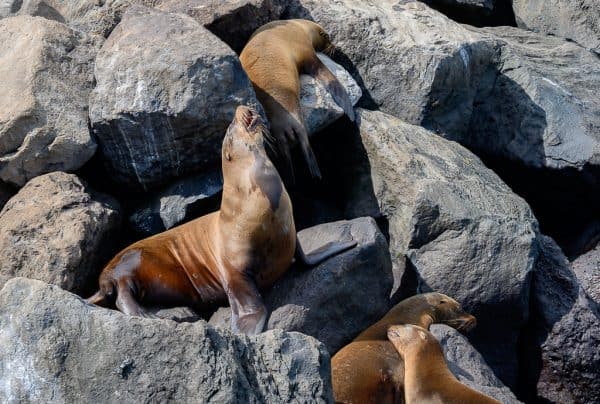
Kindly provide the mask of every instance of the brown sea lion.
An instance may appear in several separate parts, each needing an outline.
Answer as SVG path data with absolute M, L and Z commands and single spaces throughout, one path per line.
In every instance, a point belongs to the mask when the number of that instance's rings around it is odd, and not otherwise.
M 435 403 L 444 404 L 499 404 L 500 402 L 469 387 L 459 382 L 449 370 L 440 345 L 436 338 L 425 328 L 413 325 L 399 325 L 388 328 L 388 338 L 404 361 L 404 401 L 408 404 Z
M 431 324 L 438 323 L 446 324 L 460 330 L 469 330 L 477 324 L 475 317 L 465 312 L 455 300 L 443 294 L 432 292 L 413 296 L 397 304 L 380 320 L 362 332 L 349 344 L 344 347 L 334 355 L 331 362 L 332 372 L 332 381 L 335 401 L 341 403 L 401 403 L 403 399 L 403 361 L 388 339 L 387 331 L 390 326 L 400 324 L 415 324 L 428 329 Z
M 223 192 L 220 210 L 209 214 L 154 236 L 138 241 L 118 253 L 104 268 L 99 279 L 99 291 L 87 300 L 92 304 L 106 304 L 109 299 L 116 298 L 116 307 L 125 314 L 148 317 L 153 316 L 142 306 L 188 306 L 200 310 L 220 305 L 228 300 L 232 311 L 232 330 L 251 334 L 262 332 L 267 314 L 259 290 L 269 287 L 288 269 L 296 252 L 302 260 L 311 265 L 356 244 L 353 240 L 327 245 L 309 255 L 304 254 L 297 240 L 290 199 L 276 169 L 267 156 L 264 145 L 265 138 L 268 134 L 258 113 L 249 107 L 237 107 L 234 119 L 227 130 L 222 147 Z
M 288 174 L 293 178 L 293 171 L 291 167 L 290 149 L 294 144 L 299 143 L 312 177 L 320 178 L 321 174 L 310 144 L 299 105 L 300 83 L 299 75 L 303 73 L 310 75 L 324 84 L 336 102 L 351 120 L 355 119 L 352 103 L 346 91 L 334 75 L 317 57 L 316 51 L 330 52 L 334 48 L 327 33 L 317 24 L 309 20 L 295 19 L 294 20 L 276 21 L 265 24 L 254 33 L 240 54 L 240 61 L 255 89 L 258 98 L 265 110 L 271 126 L 271 132 L 274 136 L 279 150 L 284 154 Z

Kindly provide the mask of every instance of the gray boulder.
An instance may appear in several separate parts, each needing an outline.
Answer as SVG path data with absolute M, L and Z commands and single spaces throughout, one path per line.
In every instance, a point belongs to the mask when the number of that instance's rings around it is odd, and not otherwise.
M 458 144 L 444 139 L 420 127 L 408 124 L 387 114 L 359 109 L 360 125 L 358 134 L 349 127 L 338 128 L 339 136 L 331 136 L 338 148 L 334 166 L 324 169 L 332 183 L 337 183 L 346 205 L 346 217 L 376 216 L 388 234 L 393 265 L 395 301 L 419 292 L 437 291 L 453 297 L 478 318 L 478 326 L 471 334 L 471 341 L 502 380 L 509 386 L 516 385 L 517 369 L 516 343 L 521 329 L 528 317 L 528 299 L 531 274 L 537 253 L 537 222 L 525 201 L 513 193 L 494 172 L 486 168 L 476 156 Z
M 335 58 L 358 80 L 364 94 L 360 106 L 377 107 L 410 123 L 444 126 L 450 131 L 465 131 L 470 119 L 471 108 L 480 80 L 494 54 L 495 43 L 469 30 L 420 2 L 400 2 L 393 0 L 382 0 L 375 3 L 349 1 L 317 0 L 301 0 L 289 5 L 285 15 L 292 17 L 312 19 L 323 26 L 330 35 L 336 48 Z
M 119 22 L 126 9 L 134 4 L 153 5 L 161 0 L 104 0 L 100 1 L 94 0 L 3 0 L 4 4 L 0 3 L 0 18 L 11 15 L 26 15 L 37 16 L 64 23 L 77 30 L 106 38 Z
M 467 338 L 454 329 L 448 326 L 440 324 L 433 324 L 430 330 L 440 343 L 450 371 L 456 376 L 459 381 L 485 394 L 498 400 L 504 404 L 520 403 L 508 387 L 507 387 L 498 379 L 477 350 L 472 346 Z
M 111 240 L 115 240 L 115 232 L 119 232 L 120 216 L 118 203 L 108 196 L 96 193 L 87 187 L 76 175 L 59 172 L 55 172 L 37 177 L 29 182 L 13 197 L 8 201 L 0 213 L 0 288 L 8 279 L 19 276 L 32 278 L 55 284 L 74 293 L 90 293 L 97 279 L 98 272 L 102 264 L 106 261 L 111 250 Z
M 569 39 L 588 49 L 600 54 L 600 3 L 595 0 L 513 0 L 512 5 L 517 23 L 520 27 L 546 34 Z
M 596 304 L 600 305 L 600 242 L 594 249 L 579 257 L 571 263 L 572 268 L 585 292 Z
M 211 171 L 179 180 L 165 188 L 155 196 L 151 196 L 150 200 L 137 209 L 129 218 L 130 227 L 138 234 L 142 236 L 149 236 L 161 232 L 206 213 L 218 209 L 223 182 L 220 171 Z
M 540 400 L 563 403 L 572 402 L 600 402 L 600 313 L 598 304 L 593 301 L 579 284 L 577 278 L 570 268 L 568 261 L 554 241 L 547 236 L 540 239 L 541 251 L 533 277 L 531 296 L 531 319 L 522 337 L 524 355 L 521 359 L 522 363 L 526 396 L 527 401 Z
M 71 171 L 79 168 L 92 157 L 97 147 L 88 130 L 88 97 L 93 85 L 92 65 L 98 46 L 96 41 L 84 34 L 73 30 L 63 24 L 38 17 L 18 16 L 0 20 L 0 82 L 1 93 L 0 98 L 0 180 L 19 186 L 36 176 L 53 171 Z
M 350 234 L 358 244 L 352 249 L 331 258 L 313 268 L 301 268 L 297 265 L 293 266 L 271 289 L 264 293 L 264 300 L 270 314 L 267 325 L 267 329 L 281 329 L 287 331 L 298 331 L 312 336 L 324 343 L 330 353 L 334 353 L 347 343 L 361 331 L 383 316 L 389 308 L 389 294 L 392 284 L 391 265 L 386 241 L 372 218 L 360 218 L 350 221 L 342 221 L 323 224 L 300 231 L 298 237 L 305 251 L 312 251 L 330 241 L 347 239 Z M 215 312 L 209 323 L 224 328 L 230 328 L 230 308 L 223 308 Z
M 128 402 L 239 403 L 332 402 L 330 379 L 329 356 L 323 346 L 313 338 L 296 333 L 271 331 L 250 338 L 217 330 L 203 322 L 179 324 L 168 320 L 151 320 L 126 316 L 118 312 L 89 305 L 77 297 L 54 286 L 37 281 L 19 278 L 8 282 L 0 292 L 0 401 L 8 403 L 27 402 Z
M 287 0 L 230 0 L 226 1 L 218 0 L 161 0 L 156 7 L 164 11 L 187 14 L 193 18 L 216 35 L 230 46 L 235 52 L 239 54 L 247 42 L 253 32 L 261 26 L 271 21 L 281 19 L 286 7 Z
M 258 105 L 251 85 L 243 70 L 235 53 L 216 37 L 188 16 L 163 12 L 139 6 L 128 8 L 122 20 L 104 44 L 96 59 L 95 75 L 97 84 L 90 97 L 90 118 L 93 131 L 98 140 L 102 157 L 114 180 L 129 187 L 146 190 L 183 175 L 198 171 L 220 160 L 221 141 L 238 104 Z
M 557 38 L 541 35 L 510 27 L 497 27 L 478 30 L 483 36 L 500 41 L 498 69 L 494 76 L 490 76 L 481 84 L 479 93 L 474 102 L 469 131 L 462 135 L 449 132 L 446 136 L 457 141 L 473 150 L 519 162 L 529 167 L 559 169 L 570 168 L 580 170 L 600 166 L 600 102 L 597 95 L 600 90 L 600 65 L 596 56 L 576 45 Z

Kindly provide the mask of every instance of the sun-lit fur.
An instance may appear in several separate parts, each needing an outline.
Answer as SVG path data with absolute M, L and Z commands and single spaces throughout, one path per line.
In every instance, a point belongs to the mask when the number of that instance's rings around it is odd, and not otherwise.
M 458 329 L 468 331 L 476 325 L 475 317 L 464 311 L 458 302 L 446 295 L 439 293 L 427 293 L 414 296 L 404 300 L 395 306 L 381 319 L 358 335 L 352 342 L 344 347 L 333 356 L 331 364 L 332 368 L 332 379 L 335 401 L 343 403 L 397 403 L 403 401 L 403 362 L 387 337 L 387 331 L 390 326 L 400 324 L 415 324 L 427 328 L 434 323 L 443 323 Z
M 439 342 L 427 329 L 414 325 L 398 325 L 390 327 L 387 334 L 390 341 L 404 361 L 404 395 L 405 403 L 410 404 L 490 404 L 499 402 L 459 382 L 449 370 Z

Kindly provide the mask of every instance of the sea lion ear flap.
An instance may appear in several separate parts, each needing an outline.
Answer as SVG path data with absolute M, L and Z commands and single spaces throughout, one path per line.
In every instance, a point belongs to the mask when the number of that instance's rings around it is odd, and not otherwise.
M 422 339 L 425 341 L 427 341 L 428 337 L 426 333 L 427 332 L 421 331 L 423 330 L 418 330 L 418 334 L 421 338 Z

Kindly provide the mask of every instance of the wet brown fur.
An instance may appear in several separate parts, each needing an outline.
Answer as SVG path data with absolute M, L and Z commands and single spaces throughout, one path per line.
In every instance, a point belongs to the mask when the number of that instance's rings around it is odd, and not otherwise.
M 229 301 L 233 314 L 232 324 L 236 330 L 252 333 L 261 332 L 267 315 L 258 290 L 271 286 L 291 265 L 296 246 L 296 235 L 290 199 L 276 170 L 264 151 L 264 128 L 257 113 L 246 107 L 239 107 L 223 141 L 222 164 L 224 181 L 222 203 L 219 211 L 204 216 L 159 234 L 136 242 L 119 253 L 106 265 L 99 278 L 100 291 L 87 300 L 91 303 L 101 304 L 115 297 L 117 308 L 130 315 L 151 316 L 143 306 L 173 306 L 184 305 L 200 309 L 210 307 Z
M 361 333 L 349 344 L 344 347 L 333 356 L 331 364 L 332 370 L 332 381 L 335 400 L 340 403 L 403 403 L 404 367 L 403 361 L 387 338 L 387 331 L 390 326 L 400 324 L 415 324 L 427 329 L 434 323 L 443 323 L 458 329 L 470 329 L 476 325 L 475 317 L 463 311 L 459 303 L 447 296 L 439 293 L 427 293 L 414 296 L 404 300 L 392 308 L 384 317 Z
M 256 31 L 240 54 L 240 60 L 255 89 L 259 100 L 265 109 L 271 125 L 271 130 L 278 144 L 278 148 L 285 158 L 288 170 L 292 175 L 290 156 L 290 149 L 294 144 L 299 143 L 312 175 L 320 178 L 320 171 L 309 142 L 299 104 L 300 84 L 299 74 L 303 73 L 312 75 L 319 80 L 323 81 L 336 101 L 354 121 L 354 113 L 348 95 L 332 73 L 326 68 L 318 58 L 315 51 L 332 53 L 333 47 L 327 34 L 318 24 L 307 20 L 286 20 L 272 22 L 264 25 Z
M 403 325 L 399 326 L 392 326 L 388 331 L 388 338 L 404 361 L 404 399 L 407 404 L 499 404 L 500 402 L 469 387 L 459 382 L 449 370 L 440 345 L 434 336 L 427 329 L 414 325 Z

